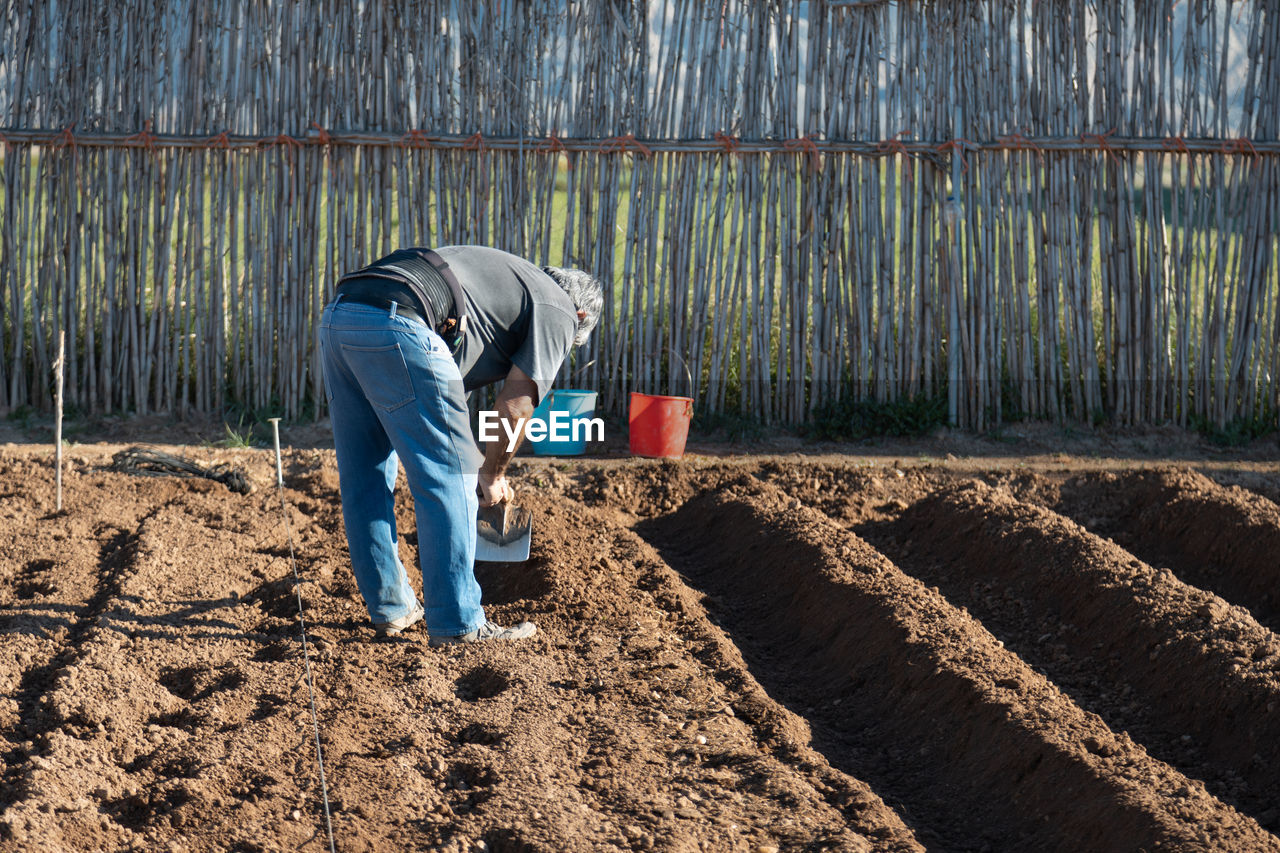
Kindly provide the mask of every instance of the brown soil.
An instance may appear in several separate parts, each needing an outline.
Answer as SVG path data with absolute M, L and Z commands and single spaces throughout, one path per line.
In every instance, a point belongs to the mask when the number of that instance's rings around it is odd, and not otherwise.
M 1208 782 L 1239 781 L 1230 792 L 1234 801 L 1248 803 L 1274 821 L 1269 805 L 1280 801 L 1280 716 L 1269 712 L 1280 704 L 1280 642 L 1241 608 L 1232 608 L 1214 594 L 1187 585 L 1167 570 L 1156 571 L 1119 547 L 1088 532 L 1048 509 L 1020 502 L 1005 490 L 971 482 L 945 488 L 910 507 L 879 542 L 885 551 L 983 621 L 1016 652 L 1052 678 L 1117 729 L 1143 733 L 1142 740 L 1155 755 L 1196 770 Z
M 0 457 L 0 850 L 327 850 L 307 683 L 310 662 L 338 850 L 1280 850 L 1277 697 L 1280 662 L 1271 586 L 1248 584 L 1280 530 L 1273 503 L 1219 483 L 1274 476 L 1264 463 L 1213 480 L 1167 469 L 1119 475 L 1061 459 L 1034 470 L 934 461 L 691 457 L 677 463 L 607 460 L 522 460 L 519 483 L 536 519 L 533 557 L 525 566 L 479 566 L 489 616 L 502 623 L 531 617 L 541 630 L 531 642 L 434 650 L 419 629 L 390 641 L 375 641 L 347 565 L 331 450 L 289 451 L 282 507 L 269 451 L 168 448 L 206 464 L 224 461 L 247 469 L 258 488 L 242 496 L 211 480 L 138 477 L 102 469 L 116 446 L 75 447 L 67 466 L 65 510 L 55 514 L 48 453 L 11 445 Z M 408 495 L 398 508 L 405 564 L 417 564 Z M 308 648 L 301 645 L 290 543 L 302 581 Z
M 1062 487 L 1058 510 L 1112 539 L 1153 566 L 1167 566 L 1187 582 L 1218 593 L 1231 602 L 1246 606 L 1258 620 L 1275 631 L 1280 629 L 1280 506 L 1260 495 L 1238 487 L 1224 487 L 1205 476 L 1190 470 L 1158 470 L 1118 474 L 1094 474 L 1074 478 Z

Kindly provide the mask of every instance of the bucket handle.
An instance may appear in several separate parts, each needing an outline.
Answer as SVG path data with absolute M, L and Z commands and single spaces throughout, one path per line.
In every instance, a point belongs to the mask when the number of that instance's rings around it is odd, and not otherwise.
M 562 391 L 575 390 L 577 389 L 561 389 L 551 388 L 545 398 L 549 409 L 555 406 L 554 399 L 557 391 Z
M 697 388 L 693 381 L 687 360 L 677 352 L 671 350 L 671 354 L 679 359 L 686 375 L 686 378 L 689 384 L 691 401 L 688 406 L 687 414 L 691 416 L 693 404 L 696 400 Z M 651 356 L 656 355 L 656 353 L 646 353 Z

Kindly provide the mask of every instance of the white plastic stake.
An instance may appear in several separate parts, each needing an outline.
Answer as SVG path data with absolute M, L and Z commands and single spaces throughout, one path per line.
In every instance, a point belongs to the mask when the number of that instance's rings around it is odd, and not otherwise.
M 283 488 L 283 481 L 281 455 L 279 432 L 279 424 L 280 418 L 277 417 L 268 419 L 272 425 L 273 431 L 273 440 L 277 472 L 277 485 Z

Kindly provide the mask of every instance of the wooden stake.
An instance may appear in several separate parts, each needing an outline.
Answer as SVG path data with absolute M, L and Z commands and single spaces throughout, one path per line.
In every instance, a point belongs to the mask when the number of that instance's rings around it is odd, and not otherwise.
M 59 330 L 58 355 L 54 365 L 55 371 L 55 475 L 56 493 L 55 508 L 59 513 L 62 509 L 62 440 L 63 402 L 63 389 L 65 354 L 65 331 Z

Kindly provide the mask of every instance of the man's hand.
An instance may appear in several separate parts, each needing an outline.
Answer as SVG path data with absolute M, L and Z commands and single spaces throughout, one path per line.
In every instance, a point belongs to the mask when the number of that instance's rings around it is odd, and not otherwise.
M 512 365 L 502 388 L 497 395 L 494 408 L 503 422 L 503 431 L 508 434 L 516 432 L 519 423 L 519 437 L 515 446 L 508 449 L 508 444 L 500 440 L 488 443 L 485 449 L 485 460 L 479 471 L 479 486 L 481 493 L 481 506 L 488 507 L 512 498 L 513 494 L 505 476 L 506 467 L 524 436 L 524 424 L 534 411 L 533 399 L 537 393 L 537 386 L 519 367 Z
M 494 476 L 482 468 L 479 472 L 478 481 L 480 492 L 480 506 L 487 507 L 514 499 L 514 494 L 504 473 Z

